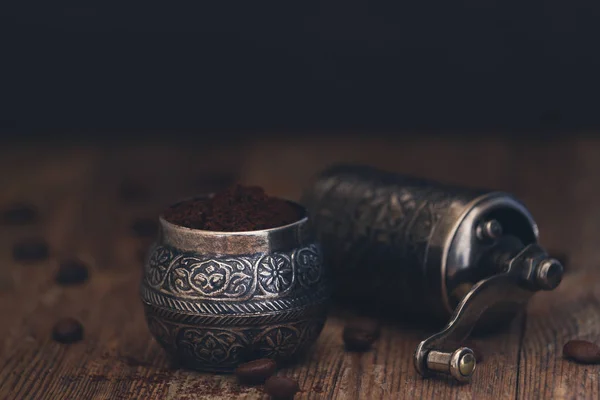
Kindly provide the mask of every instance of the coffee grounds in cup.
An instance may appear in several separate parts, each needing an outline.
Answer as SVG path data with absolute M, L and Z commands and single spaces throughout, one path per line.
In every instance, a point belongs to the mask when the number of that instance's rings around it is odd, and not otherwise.
M 295 222 L 302 218 L 302 214 L 300 210 L 289 202 L 276 198 L 268 196 L 262 187 L 237 185 L 216 194 L 211 198 L 195 199 L 179 203 L 166 210 L 163 215 L 166 220 L 174 224 L 190 228 L 212 231 L 231 232 L 249 231 L 274 228 Z

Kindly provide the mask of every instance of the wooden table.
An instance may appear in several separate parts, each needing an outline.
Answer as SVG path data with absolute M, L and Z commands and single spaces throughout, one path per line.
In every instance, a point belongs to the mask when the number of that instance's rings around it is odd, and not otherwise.
M 459 184 L 491 187 L 511 191 L 524 200 L 540 224 L 542 244 L 554 252 L 568 254 L 567 276 L 556 291 L 536 294 L 525 311 L 505 331 L 476 341 L 486 354 L 471 385 L 459 385 L 444 379 L 421 379 L 412 368 L 412 354 L 418 342 L 432 332 L 386 326 L 373 351 L 361 355 L 343 352 L 341 337 L 343 314 L 332 315 L 312 353 L 300 364 L 279 373 L 298 379 L 303 392 L 297 396 L 302 399 L 535 398 L 599 398 L 600 392 L 599 367 L 579 365 L 562 359 L 562 345 L 571 338 L 600 339 L 600 273 L 597 267 L 600 257 L 600 139 L 583 136 L 565 138 L 520 140 L 516 137 L 402 136 L 300 136 L 264 137 L 206 144 L 196 142 L 156 140 L 141 143 L 104 141 L 63 144 L 42 143 L 13 145 L 0 147 L 0 205 L 22 200 L 34 203 L 42 211 L 42 222 L 31 226 L 0 226 L 0 268 L 0 399 L 196 399 L 263 398 L 262 389 L 239 387 L 232 376 L 204 374 L 171 368 L 169 361 L 147 330 L 137 291 L 141 265 L 139 254 L 149 243 L 132 234 L 131 223 L 137 217 L 155 217 L 162 207 L 176 199 L 218 187 L 232 180 L 262 185 L 272 194 L 297 199 L 312 174 L 335 161 L 352 161 Z M 11 257 L 11 246 L 21 238 L 43 235 L 52 247 L 50 259 L 29 265 L 16 262 Z M 86 284 L 69 287 L 58 286 L 53 279 L 60 261 L 74 256 L 89 264 L 92 275 Z M 85 326 L 85 340 L 71 345 L 56 344 L 49 336 L 54 322 L 65 315 L 79 318 Z M 121 183 L 132 179 L 150 188 L 148 199 L 129 203 L 118 196 Z

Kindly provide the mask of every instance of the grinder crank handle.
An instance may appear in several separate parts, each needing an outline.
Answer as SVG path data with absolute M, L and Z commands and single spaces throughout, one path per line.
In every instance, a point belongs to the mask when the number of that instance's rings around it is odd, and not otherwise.
M 485 279 L 474 285 L 457 306 L 449 322 L 444 329 L 420 343 L 415 351 L 414 358 L 415 367 L 419 374 L 424 377 L 436 373 L 440 373 L 450 375 L 460 382 L 469 382 L 476 366 L 476 362 L 473 351 L 465 346 L 457 349 L 449 348 L 454 344 L 461 343 L 468 337 L 477 321 L 488 308 L 496 303 L 509 301 L 515 303 L 526 303 L 537 290 L 551 290 L 557 287 L 563 277 L 563 267 L 557 260 L 550 258 L 544 250 L 536 244 L 531 244 L 505 263 L 502 272 Z

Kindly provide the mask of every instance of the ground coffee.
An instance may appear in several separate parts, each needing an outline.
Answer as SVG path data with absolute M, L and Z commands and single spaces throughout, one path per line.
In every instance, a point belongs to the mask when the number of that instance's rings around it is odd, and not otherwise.
M 286 201 L 273 197 L 267 196 L 263 188 L 238 185 L 218 193 L 211 198 L 201 199 L 196 199 L 180 203 L 166 210 L 163 217 L 171 223 L 189 228 L 213 231 L 234 232 L 268 229 L 292 223 L 302 218 L 301 211 Z

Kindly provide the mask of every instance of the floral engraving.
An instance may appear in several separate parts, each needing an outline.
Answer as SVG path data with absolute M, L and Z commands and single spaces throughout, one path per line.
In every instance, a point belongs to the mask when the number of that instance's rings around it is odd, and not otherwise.
M 177 261 L 169 273 L 169 278 L 166 289 L 172 293 L 189 295 L 198 297 L 205 296 L 212 299 L 221 298 L 234 298 L 249 297 L 254 288 L 253 281 L 252 264 L 247 258 L 225 259 L 212 259 L 204 260 L 194 257 L 183 257 Z
M 193 301 L 200 300 L 223 301 L 240 300 L 248 300 L 254 297 L 273 297 L 303 288 L 313 288 L 319 285 L 324 277 L 324 273 L 320 247 L 311 244 L 287 253 L 256 254 L 233 257 L 207 257 L 194 253 L 182 252 L 171 247 L 157 247 L 151 254 L 150 258 L 146 264 L 144 281 L 149 289 L 156 290 L 155 295 L 177 296 L 171 301 L 182 300 Z
M 177 318 L 171 319 L 148 314 L 148 322 L 151 332 L 161 345 L 185 364 L 203 370 L 230 370 L 249 356 L 255 358 L 267 357 L 279 360 L 289 359 L 306 350 L 318 337 L 325 321 L 325 315 L 321 316 L 275 324 L 266 322 L 246 327 L 242 326 L 229 325 L 199 327 L 198 325 L 186 323 Z
M 225 365 L 234 363 L 238 360 L 238 356 L 241 351 L 248 344 L 243 332 L 237 332 L 232 329 L 212 329 L 206 330 L 190 328 L 180 330 L 178 337 L 178 351 L 183 357 L 192 358 L 197 362 L 208 365 Z
M 261 289 L 267 294 L 278 294 L 286 291 L 292 286 L 294 279 L 294 271 L 289 256 L 282 254 L 274 254 L 263 257 L 258 263 L 257 271 Z
M 291 326 L 280 326 L 269 330 L 257 338 L 259 352 L 262 356 L 270 358 L 282 358 L 290 356 L 298 347 L 300 343 L 300 339 L 301 335 L 299 330 L 295 327 Z
M 163 281 L 168 269 L 169 265 L 173 258 L 173 254 L 169 248 L 163 247 L 157 247 L 152 253 L 148 262 L 148 267 L 146 279 L 150 285 L 155 286 L 159 285 Z
M 207 294 L 216 294 L 222 292 L 229 278 L 229 269 L 225 268 L 222 264 L 210 259 L 209 261 L 198 264 L 198 268 L 193 268 L 193 271 L 190 277 L 190 282 L 193 287 L 202 293 Z
M 308 247 L 298 250 L 295 255 L 294 260 L 297 266 L 298 279 L 301 285 L 305 287 L 310 287 L 320 281 L 322 272 L 322 262 L 316 246 L 312 245 Z

